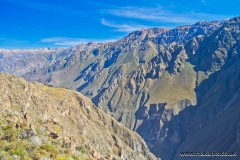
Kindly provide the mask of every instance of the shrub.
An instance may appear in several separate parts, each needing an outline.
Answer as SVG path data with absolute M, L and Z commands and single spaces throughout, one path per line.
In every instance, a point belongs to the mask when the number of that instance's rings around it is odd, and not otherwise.
M 9 150 L 9 152 L 13 155 L 17 155 L 21 157 L 27 156 L 28 154 L 24 147 L 20 146 L 16 146 L 16 147 Z
M 43 151 L 44 150 L 49 153 L 50 156 L 55 158 L 59 153 L 59 151 L 55 148 L 56 147 L 51 144 L 44 144 L 40 147 Z
M 71 160 L 73 158 L 66 155 L 59 155 L 54 159 L 57 160 Z
M 87 153 L 86 147 L 82 145 L 79 146 L 75 148 L 83 154 Z

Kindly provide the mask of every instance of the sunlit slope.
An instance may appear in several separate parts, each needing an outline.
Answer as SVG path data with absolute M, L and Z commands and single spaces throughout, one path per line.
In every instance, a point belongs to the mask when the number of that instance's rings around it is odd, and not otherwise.
M 78 159 L 101 159 L 99 158 L 107 159 L 124 157 L 128 159 L 156 159 L 149 151 L 145 143 L 138 134 L 128 129 L 108 115 L 94 106 L 90 99 L 77 92 L 61 88 L 54 88 L 38 83 L 29 83 L 21 78 L 11 75 L 0 73 L 0 88 L 1 130 L 0 139 L 1 137 L 0 154 L 3 157 L 12 157 L 16 154 L 20 159 L 28 157 L 39 159 L 45 157 L 56 159 L 60 157 L 70 157 Z M 17 152 L 19 148 L 15 148 L 13 145 L 19 145 L 22 153 Z M 14 132 L 14 134 L 8 132 Z M 13 147 L 9 149 L 8 147 Z

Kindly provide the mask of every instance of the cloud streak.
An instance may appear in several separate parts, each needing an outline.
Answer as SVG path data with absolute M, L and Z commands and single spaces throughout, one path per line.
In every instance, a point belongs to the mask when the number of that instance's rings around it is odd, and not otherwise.
M 85 44 L 92 41 L 95 42 L 99 43 L 110 42 L 117 41 L 114 39 L 109 39 L 103 40 L 91 39 L 79 38 L 75 38 L 59 37 L 54 37 L 50 38 L 46 38 L 41 40 L 42 43 L 49 43 L 54 45 L 63 46 L 72 46 L 80 44 Z
M 164 7 L 159 6 L 161 7 L 154 8 L 136 7 L 126 7 L 111 9 L 106 9 L 101 11 L 102 13 L 109 14 L 114 16 L 123 17 L 127 18 L 144 20 L 149 21 L 159 22 L 181 24 L 179 23 L 191 24 L 201 20 L 214 20 L 225 19 L 230 16 L 227 16 L 202 13 L 197 13 L 192 11 L 181 13 L 177 13 Z
M 150 28 L 149 26 L 141 25 L 136 25 L 122 24 L 118 24 L 114 22 L 110 22 L 104 19 L 102 19 L 101 22 L 103 25 L 110 27 L 115 28 L 114 31 L 121 32 L 130 32 L 143 29 L 144 28 Z

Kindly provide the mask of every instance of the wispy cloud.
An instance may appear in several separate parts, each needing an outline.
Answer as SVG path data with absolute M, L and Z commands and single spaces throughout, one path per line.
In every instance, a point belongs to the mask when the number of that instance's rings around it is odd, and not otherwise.
M 136 25 L 122 24 L 118 24 L 114 22 L 110 22 L 104 19 L 102 19 L 101 22 L 103 25 L 111 27 L 116 29 L 113 30 L 120 32 L 130 32 L 143 29 L 144 28 L 150 28 L 150 26 L 140 25 Z
M 74 38 L 58 37 L 54 37 L 50 38 L 46 38 L 41 40 L 42 43 L 49 43 L 54 45 L 63 46 L 72 46 L 80 44 L 85 44 L 92 41 L 95 42 L 103 42 L 101 43 L 108 42 L 112 42 L 117 40 L 113 39 L 109 39 L 103 40 L 92 39 L 78 38 Z
M 201 0 L 202 3 L 206 3 L 206 0 Z
M 147 20 L 161 21 L 168 22 L 185 22 L 192 21 L 192 19 L 182 16 L 176 14 L 163 8 L 164 7 L 150 8 L 131 7 L 122 7 L 124 8 L 111 9 L 107 10 L 103 10 L 102 12 L 110 14 L 116 16 L 131 18 Z
M 112 15 L 120 17 L 124 17 L 134 19 L 138 19 L 150 21 L 159 22 L 180 24 L 183 23 L 191 24 L 201 20 L 215 20 L 224 19 L 230 16 L 220 15 L 218 15 L 202 13 L 197 13 L 193 11 L 185 12 L 181 13 L 175 12 L 172 10 L 167 9 L 169 8 L 158 6 L 160 7 L 155 8 L 135 7 L 126 7 L 111 9 L 107 9 L 100 11 L 103 13 Z

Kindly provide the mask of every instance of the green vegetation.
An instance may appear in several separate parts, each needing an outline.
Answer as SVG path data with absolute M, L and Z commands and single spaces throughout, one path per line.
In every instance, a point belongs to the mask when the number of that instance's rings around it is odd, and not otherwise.
M 59 140 L 49 139 L 48 141 L 38 145 L 34 144 L 31 143 L 31 139 L 32 135 L 28 135 L 32 130 L 26 122 L 24 122 L 16 124 L 12 121 L 10 120 L 0 120 L 0 159 L 5 159 L 9 160 L 13 159 L 30 160 L 37 160 L 45 157 L 50 158 L 54 160 L 89 160 L 91 159 L 85 146 L 83 145 L 82 145 L 75 150 L 79 151 L 79 155 L 75 155 L 71 154 L 71 151 L 67 148 L 63 148 L 60 144 Z M 40 139 L 46 137 L 46 133 L 44 133 L 40 134 L 38 131 L 38 135 L 35 136 L 39 138 Z M 60 128 L 56 125 L 58 132 L 61 132 Z M 38 121 L 38 125 L 44 124 L 40 121 Z
M 168 106 L 167 107 L 171 108 L 178 102 L 184 99 L 194 99 L 195 95 L 194 91 L 196 79 L 196 74 L 193 69 L 193 67 L 190 63 L 186 62 L 185 64 L 184 62 L 184 67 L 183 71 L 176 75 L 170 75 L 169 73 L 165 72 L 163 74 L 160 78 L 154 81 L 153 84 L 152 90 L 150 90 L 150 98 L 148 102 L 148 104 L 155 103 L 163 102 L 167 102 Z
M 87 152 L 86 148 L 84 147 L 86 146 L 81 145 L 75 148 L 77 149 L 77 150 L 84 154 L 88 153 Z

